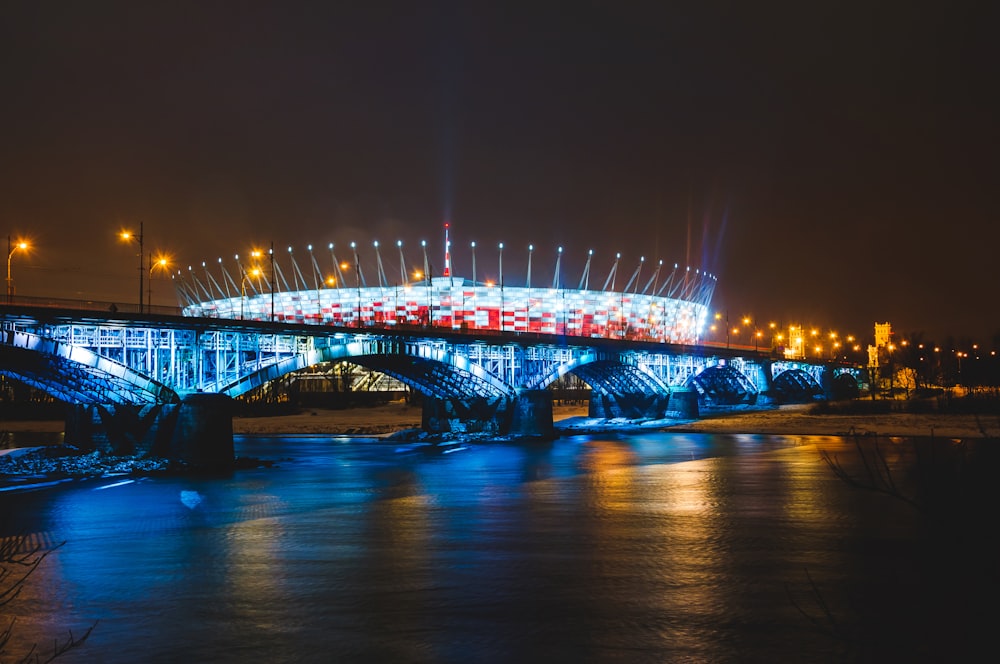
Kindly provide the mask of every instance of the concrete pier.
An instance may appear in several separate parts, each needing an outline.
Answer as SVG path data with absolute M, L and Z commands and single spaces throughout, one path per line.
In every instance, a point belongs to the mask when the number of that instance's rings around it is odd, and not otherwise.
M 632 419 L 660 419 L 664 417 L 669 405 L 670 394 L 643 393 L 597 394 L 592 392 L 588 412 L 590 418 L 613 419 L 619 418 Z
M 511 420 L 509 433 L 513 435 L 543 439 L 555 439 L 555 429 L 553 423 L 553 414 L 552 393 L 548 390 L 521 390 L 514 401 L 511 408 Z
M 506 399 L 488 399 L 481 397 L 474 397 L 463 399 L 424 397 L 421 426 L 424 431 L 431 433 L 479 433 L 500 434 L 508 428 L 508 403 Z
M 233 401 L 227 394 L 195 393 L 183 398 L 170 440 L 170 457 L 183 461 L 200 470 L 224 470 L 233 466 L 234 455 L 232 420 L 233 414 Z
M 233 403 L 230 397 L 220 394 L 198 393 L 185 396 L 180 404 L 131 405 L 110 404 L 75 405 L 67 413 L 64 442 L 89 450 L 99 450 L 107 454 L 126 456 L 147 454 L 184 462 L 198 469 L 213 470 L 231 468 L 234 460 L 232 425 Z

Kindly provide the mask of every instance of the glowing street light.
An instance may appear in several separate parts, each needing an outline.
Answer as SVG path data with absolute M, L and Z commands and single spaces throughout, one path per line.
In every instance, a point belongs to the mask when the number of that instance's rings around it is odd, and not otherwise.
M 151 311 L 152 274 L 154 269 L 158 267 L 164 269 L 168 269 L 169 260 L 163 255 L 155 260 L 150 260 L 147 291 L 147 304 L 146 311 L 149 312 Z
M 12 237 L 8 236 L 7 278 L 7 303 L 10 304 L 13 298 L 13 282 L 11 269 L 12 263 L 12 257 L 17 250 L 27 250 L 28 246 L 27 242 L 23 241 L 19 241 L 15 244 L 12 245 L 11 238 Z
M 501 332 L 505 331 L 504 310 L 504 293 L 503 286 L 504 288 L 503 273 L 503 260 L 502 262 L 504 243 L 500 242 L 498 245 L 499 256 L 498 260 L 499 276 L 499 281 L 501 300 L 500 316 Z
M 476 277 L 476 251 L 475 253 L 476 246 L 476 242 L 472 241 L 470 244 L 472 259 L 472 277 L 473 287 L 477 286 Z
M 144 237 L 143 228 L 143 224 L 141 221 L 138 235 L 126 230 L 122 231 L 120 235 L 121 239 L 127 242 L 137 241 L 139 248 L 139 262 L 138 267 L 139 277 L 138 304 L 139 314 L 143 313 L 143 294 L 144 264 L 144 254 L 143 243 Z
M 728 310 L 726 310 L 725 314 L 718 312 L 715 315 L 715 320 L 720 322 L 724 320 L 725 321 L 726 337 L 726 349 L 730 348 L 730 336 L 731 330 L 729 324 L 729 319 Z
M 259 278 L 261 274 L 261 270 L 256 267 L 252 268 L 249 272 L 243 270 L 241 265 L 242 276 L 241 283 L 241 299 L 240 320 L 244 320 L 244 306 L 246 295 L 246 281 L 252 277 Z
M 748 315 L 743 317 L 742 322 L 744 326 L 753 327 L 752 334 L 754 341 L 754 351 L 758 352 L 759 339 L 763 336 L 751 316 Z

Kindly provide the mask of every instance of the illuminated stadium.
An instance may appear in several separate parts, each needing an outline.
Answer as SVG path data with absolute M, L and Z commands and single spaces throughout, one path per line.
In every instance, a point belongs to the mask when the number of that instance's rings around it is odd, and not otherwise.
M 617 255 L 600 291 L 590 289 L 591 250 L 577 287 L 566 287 L 561 278 L 562 247 L 558 251 L 551 284 L 532 284 L 531 275 L 533 246 L 529 247 L 527 274 L 523 284 L 504 283 L 502 242 L 499 246 L 499 272 L 496 280 L 476 280 L 475 246 L 472 242 L 472 278 L 452 275 L 450 245 L 446 228 L 443 276 L 433 276 L 424 241 L 422 270 L 407 269 L 401 242 L 397 242 L 399 271 L 387 277 L 378 242 L 373 243 L 376 277 L 368 283 L 355 242 L 350 245 L 353 262 L 338 262 L 332 243 L 328 247 L 333 269 L 325 274 L 309 244 L 307 269 L 303 271 L 289 246 L 284 268 L 279 253 L 255 251 L 245 263 L 237 255 L 228 267 L 220 257 L 216 264 L 202 263 L 200 270 L 191 267 L 175 275 L 175 286 L 186 316 L 311 324 L 357 328 L 433 328 L 460 331 L 497 331 L 611 338 L 672 343 L 698 343 L 706 321 L 717 277 L 699 269 L 663 266 L 662 260 L 644 275 L 642 258 L 629 280 L 617 279 L 621 257 Z M 616 289 L 615 282 L 626 284 Z

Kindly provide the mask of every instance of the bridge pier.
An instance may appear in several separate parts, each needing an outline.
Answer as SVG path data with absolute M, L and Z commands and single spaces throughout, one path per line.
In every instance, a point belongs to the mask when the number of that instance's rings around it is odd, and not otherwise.
M 544 438 L 555 438 L 551 392 L 547 390 L 520 390 L 514 399 L 497 398 L 492 400 L 480 397 L 465 399 L 424 397 L 421 428 L 428 433 L 482 433 L 496 435 L 509 435 Z
M 455 398 L 442 398 L 425 396 L 423 402 L 421 426 L 424 431 L 431 433 L 476 433 L 499 434 L 506 430 L 509 403 L 505 398 L 489 399 L 482 397 L 475 397 L 463 399 Z
M 612 395 L 607 393 L 598 394 L 592 391 L 589 405 L 588 414 L 590 418 L 613 419 L 617 418 L 634 419 L 662 419 L 666 414 L 671 394 L 643 393 L 624 393 Z
M 548 439 L 555 439 L 555 430 L 553 422 L 553 403 L 551 390 L 520 390 L 511 407 L 511 419 L 509 433 L 518 436 Z
M 698 394 L 696 390 L 682 389 L 676 389 L 671 392 L 666 416 L 681 419 L 697 419 L 699 415 Z
M 67 412 L 64 438 L 66 442 L 88 450 L 97 450 L 107 454 L 123 456 L 152 454 L 167 457 L 165 453 L 169 448 L 169 433 L 177 416 L 178 404 L 75 404 Z
M 232 468 L 234 459 L 233 431 L 232 427 L 233 409 L 233 400 L 228 395 L 212 393 L 195 393 L 183 397 L 170 440 L 170 454 L 168 458 L 176 458 L 202 470 L 223 470 Z
M 825 365 L 821 374 L 820 385 L 825 399 L 829 401 L 838 398 L 835 389 L 835 376 L 833 369 L 830 365 Z
M 773 388 L 774 384 L 773 377 L 773 363 L 769 360 L 763 360 L 747 364 L 748 377 L 755 385 L 759 386 L 757 397 L 755 401 L 756 405 L 771 405 L 775 402 Z
M 180 404 L 131 405 L 113 404 L 77 404 L 68 411 L 65 428 L 65 442 L 84 448 L 118 456 L 151 455 L 184 462 L 198 469 L 215 470 L 231 468 L 234 458 L 232 427 L 232 399 L 226 395 L 205 393 L 198 393 L 185 396 Z

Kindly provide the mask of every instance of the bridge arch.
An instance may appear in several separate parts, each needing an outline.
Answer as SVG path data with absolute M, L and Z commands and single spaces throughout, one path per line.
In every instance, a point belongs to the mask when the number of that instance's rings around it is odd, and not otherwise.
M 776 400 L 787 403 L 806 402 L 823 395 L 823 389 L 811 374 L 799 368 L 792 368 L 782 372 L 773 379 L 772 391 Z
M 14 378 L 39 389 L 62 401 L 75 404 L 133 404 L 180 403 L 180 397 L 174 390 L 119 363 L 85 348 L 46 338 L 25 331 L 5 330 L 0 334 L 0 374 Z
M 656 376 L 638 364 L 623 362 L 619 356 L 593 352 L 588 353 L 555 367 L 548 372 L 533 379 L 525 386 L 529 389 L 544 389 L 561 377 L 571 373 L 579 377 L 590 385 L 592 389 L 604 392 L 616 387 L 629 389 L 631 391 L 650 391 L 665 394 L 669 394 L 669 387 Z
M 571 373 L 577 376 L 591 387 L 590 413 L 592 417 L 622 417 L 634 419 L 663 417 L 670 394 L 670 388 L 656 376 L 638 364 L 623 361 L 620 355 L 612 353 L 591 352 L 556 366 L 528 383 L 527 388 L 537 390 L 545 389 L 560 377 Z
M 836 374 L 832 381 L 831 386 L 832 398 L 840 400 L 844 400 L 857 398 L 860 394 L 860 386 L 857 377 L 851 372 L 844 371 Z
M 391 376 L 427 396 L 438 398 L 513 398 L 516 391 L 501 380 L 467 358 L 444 349 L 389 339 L 362 339 L 347 343 L 319 347 L 284 359 L 245 376 L 224 387 L 220 392 L 236 397 L 258 388 L 281 376 L 316 364 L 346 360 Z
M 752 381 L 740 371 L 729 365 L 716 365 L 707 368 L 687 379 L 684 384 L 686 388 L 694 390 L 705 400 L 714 405 L 734 405 L 742 403 L 755 403 L 758 394 L 758 390 Z

